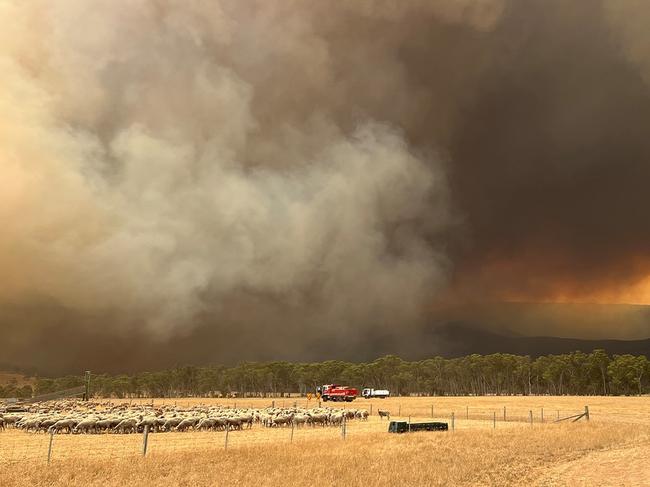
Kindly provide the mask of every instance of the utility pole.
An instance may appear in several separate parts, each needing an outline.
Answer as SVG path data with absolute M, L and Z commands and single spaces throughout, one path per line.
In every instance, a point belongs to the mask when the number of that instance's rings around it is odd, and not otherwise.
M 91 371 L 87 370 L 86 372 L 85 370 L 85 391 L 84 400 L 87 401 L 89 400 L 90 389 Z

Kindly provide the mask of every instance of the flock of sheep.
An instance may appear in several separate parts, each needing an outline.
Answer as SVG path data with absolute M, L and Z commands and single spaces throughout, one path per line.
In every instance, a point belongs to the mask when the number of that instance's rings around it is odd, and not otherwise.
M 148 432 L 167 432 L 237 430 L 252 428 L 253 424 L 259 424 L 265 427 L 340 426 L 343 422 L 351 420 L 367 420 L 369 415 L 366 410 L 342 409 L 327 407 L 307 409 L 297 407 L 287 408 L 266 407 L 261 409 L 245 408 L 237 409 L 219 406 L 207 406 L 199 405 L 187 408 L 183 408 L 172 405 L 153 406 L 73 401 L 68 400 L 40 403 L 29 407 L 26 412 L 14 413 L 0 413 L 0 431 L 12 426 L 28 432 L 61 433 L 73 434 L 104 433 L 126 434 L 143 432 L 146 428 Z

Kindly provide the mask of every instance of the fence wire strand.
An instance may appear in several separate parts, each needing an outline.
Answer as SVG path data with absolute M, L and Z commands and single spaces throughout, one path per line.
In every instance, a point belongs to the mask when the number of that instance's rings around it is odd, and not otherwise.
M 270 428 L 257 423 L 253 427 L 228 431 L 228 448 L 235 448 L 296 443 L 308 440 L 321 439 L 334 440 L 366 433 L 388 430 L 389 419 L 378 418 L 378 407 L 368 422 L 357 418 L 345 423 L 345 435 L 342 434 L 342 426 L 324 426 L 312 425 L 294 426 L 282 426 Z M 467 407 L 458 411 L 444 411 L 434 405 L 430 406 L 404 407 L 400 405 L 389 408 L 390 420 L 410 420 L 414 422 L 430 420 L 447 422 L 452 430 L 451 419 L 454 415 L 454 429 L 490 429 L 508 423 L 513 425 L 529 423 L 532 415 L 533 423 L 542 423 L 542 409 L 505 408 L 505 420 L 503 408 L 479 408 Z M 80 458 L 123 459 L 142 456 L 143 448 L 143 434 L 96 433 L 92 434 L 57 434 L 53 435 L 51 463 Z M 147 456 L 197 451 L 225 450 L 226 432 L 221 430 L 202 432 L 151 432 L 148 436 Z M 26 432 L 13 427 L 0 432 L 0 465 L 47 462 L 50 434 Z M 552 424 L 555 419 L 577 414 L 575 410 L 569 411 L 549 408 L 544 410 L 544 423 Z M 383 425 L 379 430 L 378 423 Z

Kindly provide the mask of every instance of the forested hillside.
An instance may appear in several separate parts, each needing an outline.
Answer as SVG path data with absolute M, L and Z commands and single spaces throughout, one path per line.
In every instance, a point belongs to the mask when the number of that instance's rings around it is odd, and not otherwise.
M 511 354 L 473 355 L 452 359 L 437 357 L 419 361 L 409 362 L 392 355 L 385 356 L 368 363 L 354 363 L 339 361 L 328 361 L 316 363 L 265 362 L 247 362 L 231 367 L 217 365 L 206 367 L 186 366 L 155 372 L 145 372 L 134 375 L 92 375 L 91 388 L 94 395 L 106 397 L 139 397 L 234 396 L 241 397 L 282 396 L 288 393 L 311 393 L 318 384 L 337 383 L 360 387 L 388 388 L 393 395 L 510 395 L 515 394 L 588 395 L 630 395 L 650 392 L 650 363 L 645 355 L 609 355 L 603 350 L 595 350 L 591 353 L 574 352 L 569 354 L 543 356 L 536 359 Z M 37 379 L 34 393 L 40 394 L 84 384 L 81 375 L 53 379 Z

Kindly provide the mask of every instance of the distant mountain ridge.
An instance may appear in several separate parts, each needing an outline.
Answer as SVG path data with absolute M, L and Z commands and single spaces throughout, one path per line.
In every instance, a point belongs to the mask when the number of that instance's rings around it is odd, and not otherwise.
M 588 353 L 595 349 L 604 349 L 609 355 L 620 354 L 645 355 L 650 357 L 650 339 L 634 340 L 599 339 L 595 340 L 546 336 L 533 336 L 507 335 L 473 327 L 463 323 L 450 323 L 436 329 L 432 338 L 436 340 L 436 348 L 443 350 L 439 355 L 449 358 L 473 354 L 507 353 L 535 357 L 552 354 L 562 354 L 577 351 Z
M 534 358 L 544 355 L 555 355 L 580 351 L 588 353 L 596 349 L 604 349 L 608 355 L 626 354 L 650 356 L 650 338 L 637 340 L 564 338 L 549 336 L 526 336 L 509 333 L 500 333 L 459 321 L 451 321 L 417 330 L 403 330 L 396 327 L 388 333 L 374 333 L 365 335 L 363 340 L 355 342 L 342 341 L 335 335 L 324 338 L 303 350 L 298 350 L 287 347 L 287 355 L 277 354 L 262 356 L 247 354 L 245 349 L 237 360 L 220 356 L 201 349 L 196 353 L 178 353 L 183 347 L 176 349 L 168 347 L 157 349 L 158 361 L 138 364 L 129 363 L 130 357 L 138 357 L 128 350 L 117 359 L 108 361 L 104 358 L 94 361 L 76 358 L 77 363 L 62 363 L 54 360 L 28 364 L 24 367 L 10 363 L 0 363 L 0 371 L 31 376 L 55 377 L 69 374 L 78 375 L 89 369 L 96 373 L 136 373 L 145 370 L 154 371 L 182 365 L 233 365 L 239 361 L 265 362 L 279 360 L 294 362 L 320 362 L 328 360 L 342 360 L 352 362 L 367 362 L 386 355 L 396 355 L 407 361 L 420 360 L 435 357 L 453 358 L 476 354 L 484 355 L 502 353 L 530 356 Z M 187 346 L 188 351 L 197 349 Z

